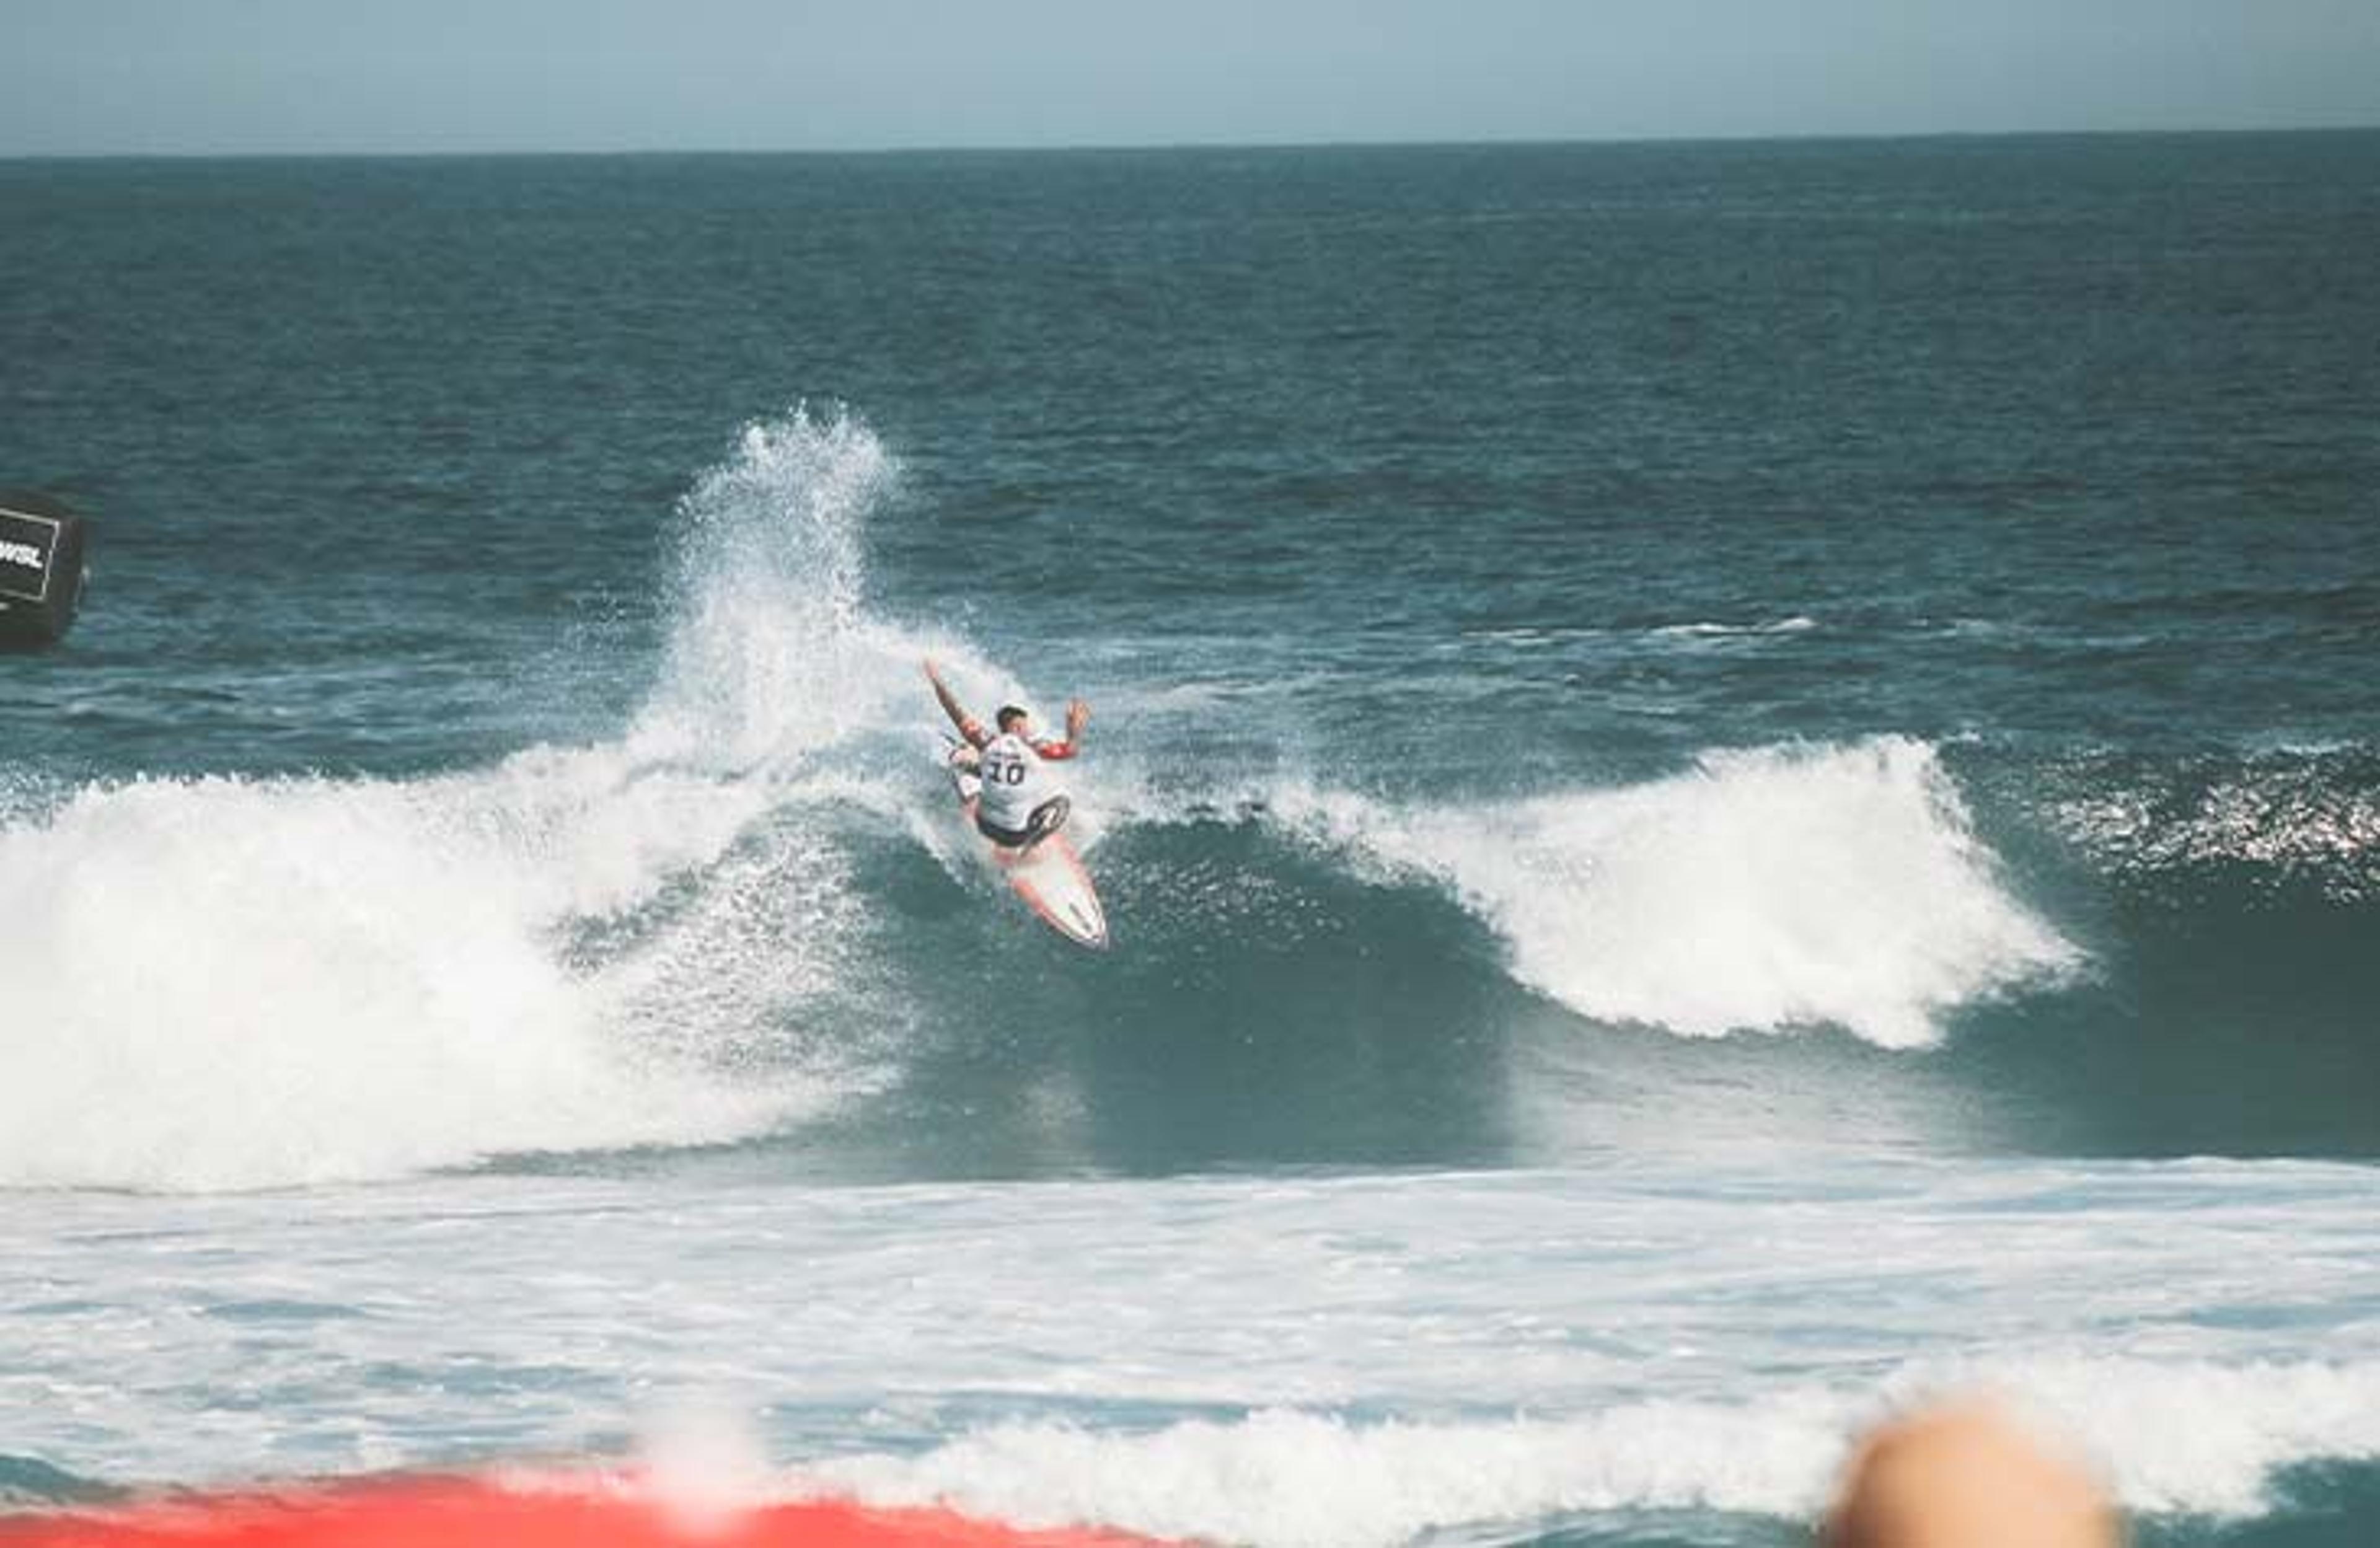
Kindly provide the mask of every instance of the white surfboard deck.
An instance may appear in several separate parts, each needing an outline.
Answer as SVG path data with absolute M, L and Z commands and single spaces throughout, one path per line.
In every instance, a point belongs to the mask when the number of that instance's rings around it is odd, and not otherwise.
M 1046 925 L 1078 944 L 1093 949 L 1104 949 L 1110 942 L 1105 915 L 1090 877 L 1065 833 L 1052 834 L 1020 857 L 985 841 L 994 865 L 1004 874 L 1010 887 Z

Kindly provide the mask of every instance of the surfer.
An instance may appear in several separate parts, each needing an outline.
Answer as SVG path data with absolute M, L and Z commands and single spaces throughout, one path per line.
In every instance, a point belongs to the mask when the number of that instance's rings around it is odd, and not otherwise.
M 929 657 L 924 671 L 941 707 L 965 742 L 950 757 L 964 804 L 980 833 L 1003 852 L 1022 855 L 1064 824 L 1071 804 L 1045 765 L 1075 757 L 1089 711 L 1086 701 L 1074 697 L 1068 704 L 1062 738 L 1036 737 L 1028 711 L 1013 704 L 1000 707 L 990 731 L 963 707 L 942 678 L 936 663 Z

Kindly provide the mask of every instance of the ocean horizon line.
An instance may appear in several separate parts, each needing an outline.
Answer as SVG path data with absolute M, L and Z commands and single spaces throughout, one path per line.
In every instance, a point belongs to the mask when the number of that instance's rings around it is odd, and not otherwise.
M 792 159 L 863 160 L 1241 154 L 1660 149 L 1707 147 L 1886 145 L 1961 142 L 2346 138 L 2380 133 L 2380 123 L 2302 125 L 1938 129 L 1566 136 L 1486 136 L 1461 139 L 1407 138 L 1093 140 L 1038 143 L 1013 142 L 748 147 L 686 146 L 124 150 L 0 151 L 0 164 L 186 162 L 353 162 Z

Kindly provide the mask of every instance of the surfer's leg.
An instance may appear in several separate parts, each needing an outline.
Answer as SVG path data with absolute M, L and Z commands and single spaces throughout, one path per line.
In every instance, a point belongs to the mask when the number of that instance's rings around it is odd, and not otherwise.
M 981 780 L 972 756 L 973 749 L 963 746 L 953 749 L 945 764 L 956 792 L 970 819 L 974 817 L 974 809 L 981 786 Z
M 1028 851 L 1062 827 L 1070 812 L 1070 799 L 1063 794 L 1055 796 L 1035 808 L 1028 819 L 1023 849 Z

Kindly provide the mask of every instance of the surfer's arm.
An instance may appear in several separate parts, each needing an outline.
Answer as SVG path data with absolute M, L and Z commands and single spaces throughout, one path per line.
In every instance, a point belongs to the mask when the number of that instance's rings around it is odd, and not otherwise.
M 973 747 L 979 749 L 990 739 L 984 727 L 961 706 L 943 680 L 935 662 L 929 658 L 924 661 L 924 671 L 941 707 L 962 737 Z
M 1087 703 L 1080 698 L 1070 700 L 1066 714 L 1064 738 L 1035 743 L 1035 751 L 1045 759 L 1062 760 L 1074 757 L 1079 753 L 1081 733 L 1089 717 Z

